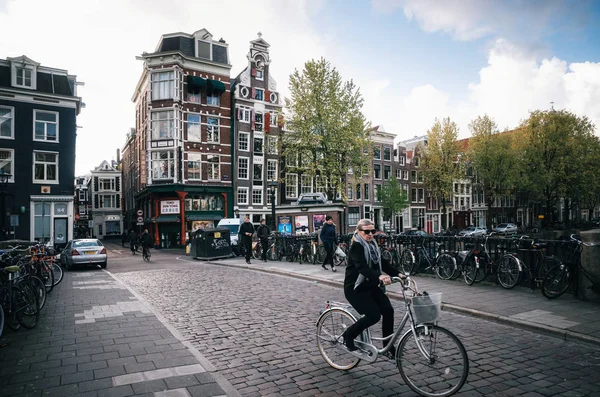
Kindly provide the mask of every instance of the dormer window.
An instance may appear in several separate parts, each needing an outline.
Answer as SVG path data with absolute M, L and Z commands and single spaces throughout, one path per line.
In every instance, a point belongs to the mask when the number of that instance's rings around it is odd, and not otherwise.
M 11 62 L 11 85 L 14 87 L 32 89 L 36 89 L 37 71 L 38 64 L 25 57 L 21 57 L 17 58 L 8 58 Z
M 30 88 L 32 87 L 32 70 L 27 68 L 17 67 L 16 70 L 16 85 L 19 86 Z
M 222 45 L 207 41 L 199 40 L 197 42 L 197 57 L 205 59 L 224 64 L 228 64 L 228 58 L 227 49 L 226 45 Z

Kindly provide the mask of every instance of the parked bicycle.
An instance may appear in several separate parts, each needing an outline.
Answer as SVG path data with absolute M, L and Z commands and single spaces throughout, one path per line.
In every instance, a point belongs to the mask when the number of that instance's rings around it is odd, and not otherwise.
M 440 279 L 450 279 L 456 268 L 456 261 L 454 257 L 448 253 L 442 251 L 443 244 L 435 241 L 435 252 L 432 256 L 424 244 L 424 240 L 420 239 L 420 245 L 414 248 L 414 252 L 410 247 L 405 248 L 400 256 L 400 261 L 401 271 L 405 274 L 416 274 L 423 271 L 432 270 Z
M 322 356 L 331 367 L 341 370 L 351 370 L 362 360 L 371 363 L 375 362 L 380 355 L 385 354 L 394 346 L 396 353 L 394 359 L 401 376 L 409 387 L 421 396 L 434 397 L 443 397 L 453 395 L 461 389 L 467 378 L 469 370 L 469 361 L 467 353 L 459 338 L 450 331 L 437 325 L 441 310 L 441 293 L 431 294 L 419 293 L 416 282 L 409 277 L 404 278 L 392 277 L 392 283 L 401 282 L 406 311 L 403 318 L 393 334 L 385 338 L 377 338 L 372 336 L 368 328 L 355 341 L 357 351 L 349 351 L 343 343 L 343 334 L 347 328 L 357 321 L 359 316 L 349 304 L 345 303 L 328 301 L 316 324 L 317 347 Z M 378 349 L 374 343 L 383 343 L 386 347 Z M 407 322 L 410 328 L 407 332 L 401 333 Z

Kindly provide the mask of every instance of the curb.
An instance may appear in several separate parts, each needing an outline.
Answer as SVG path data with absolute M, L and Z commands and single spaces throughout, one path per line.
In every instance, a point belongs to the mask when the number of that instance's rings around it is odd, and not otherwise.
M 588 343 L 600 346 L 600 338 L 590 336 L 567 330 L 563 330 L 546 326 L 542 324 L 538 324 L 500 315 L 493 314 L 448 303 L 442 303 L 442 310 L 465 315 L 499 323 L 530 331 L 536 332 L 561 339 L 565 341 L 576 341 Z M 291 277 L 308 281 L 315 281 L 319 283 L 334 287 L 344 287 L 342 282 L 325 279 L 272 268 L 263 268 L 246 264 L 224 263 L 204 261 L 202 263 L 213 265 L 246 269 L 266 273 Z M 400 294 L 393 292 L 388 292 L 388 295 L 395 300 L 401 301 L 404 298 Z M 180 256 L 176 259 L 182 260 Z

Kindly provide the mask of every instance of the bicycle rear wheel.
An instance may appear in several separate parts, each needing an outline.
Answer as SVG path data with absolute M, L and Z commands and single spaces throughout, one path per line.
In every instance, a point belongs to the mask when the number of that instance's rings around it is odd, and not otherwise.
M 334 368 L 340 370 L 348 370 L 354 368 L 361 360 L 346 350 L 343 346 L 343 339 L 342 335 L 348 327 L 355 323 L 356 320 L 348 313 L 340 309 L 331 309 L 322 314 L 317 323 L 316 330 L 317 342 L 317 346 L 322 356 L 329 365 Z
M 51 265 L 51 269 L 54 275 L 54 286 L 58 285 L 62 280 L 64 276 L 64 272 L 62 268 L 58 263 L 54 262 L 53 262 L 49 265 Z
M 12 291 L 13 295 L 12 299 L 13 306 L 13 310 L 20 325 L 28 329 L 34 328 L 38 324 L 40 310 L 39 306 L 38 295 L 34 292 L 32 287 L 25 283 L 20 283 L 13 287 Z
M 434 397 L 444 397 L 449 396 L 459 391 L 466 381 L 469 370 L 469 362 L 466 350 L 458 338 L 450 331 L 442 327 L 431 325 L 426 326 L 422 325 L 415 328 L 415 333 L 409 331 L 403 336 L 399 343 L 396 356 L 396 365 L 403 379 L 410 388 L 421 396 Z M 427 357 L 422 354 L 421 349 L 426 353 Z
M 520 266 L 517 258 L 512 255 L 508 254 L 503 256 L 498 263 L 498 281 L 501 286 L 507 289 L 511 289 L 519 283 L 521 276 Z
M 542 282 L 542 292 L 545 297 L 549 299 L 553 299 L 558 297 L 565 293 L 571 284 L 572 273 L 570 267 L 564 264 L 560 264 L 548 270 Z
M 476 262 L 476 258 L 470 253 L 465 260 L 463 267 L 463 276 L 465 281 L 467 285 L 471 285 L 475 283 L 479 270 Z
M 436 266 L 435 270 L 436 274 L 439 278 L 443 280 L 447 280 L 451 279 L 453 275 L 457 270 L 457 266 L 455 258 L 451 255 L 447 253 L 443 253 L 436 259 Z
M 412 273 L 414 269 L 415 259 L 413 254 L 411 250 L 409 249 L 404 249 L 401 255 L 400 262 L 401 271 L 405 274 L 412 274 Z

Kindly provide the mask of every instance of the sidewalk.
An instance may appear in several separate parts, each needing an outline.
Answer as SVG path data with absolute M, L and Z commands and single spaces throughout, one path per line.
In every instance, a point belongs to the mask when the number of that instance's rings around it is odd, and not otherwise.
M 189 343 L 183 342 L 177 331 L 165 322 L 144 300 L 107 272 L 99 270 L 82 273 L 65 272 L 64 279 L 49 295 L 36 329 L 14 331 L 5 329 L 0 341 L 0 395 L 5 396 L 113 396 L 138 395 L 158 397 L 213 396 L 240 396 L 229 382 L 215 372 L 214 367 Z
M 517 286 L 513 289 L 507 290 L 489 281 L 469 286 L 461 279 L 446 281 L 428 275 L 414 277 L 421 291 L 442 292 L 443 310 L 479 317 L 555 336 L 562 339 L 584 341 L 600 345 L 600 305 L 579 300 L 569 293 L 550 301 L 543 296 L 540 290 L 531 291 L 527 288 Z M 337 272 L 326 271 L 319 265 L 315 265 L 281 262 L 263 262 L 259 260 L 252 260 L 252 265 L 247 265 L 243 257 L 223 260 L 209 261 L 209 263 L 225 266 L 232 266 L 291 276 L 342 287 L 344 278 L 345 267 L 339 267 Z M 398 284 L 387 287 L 390 297 L 401 299 L 402 295 Z

